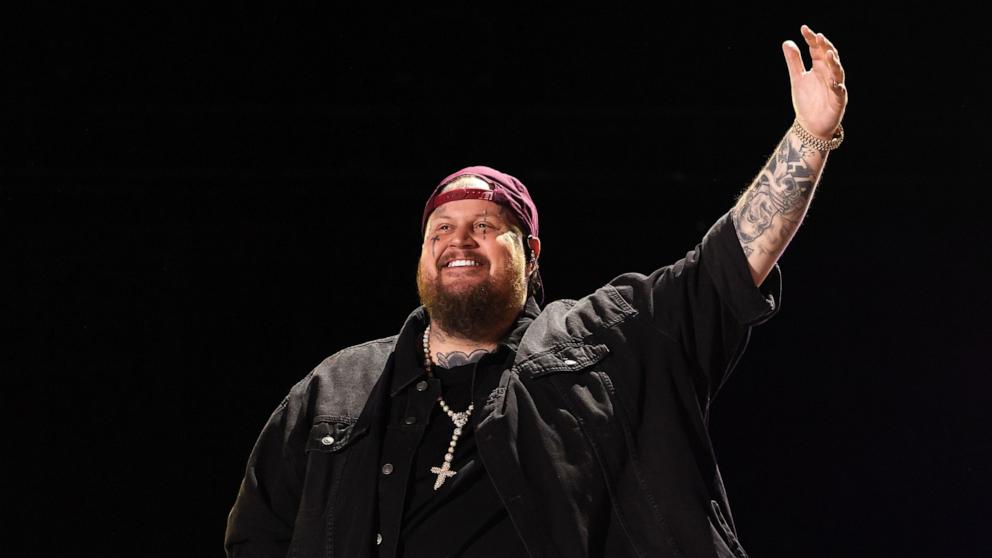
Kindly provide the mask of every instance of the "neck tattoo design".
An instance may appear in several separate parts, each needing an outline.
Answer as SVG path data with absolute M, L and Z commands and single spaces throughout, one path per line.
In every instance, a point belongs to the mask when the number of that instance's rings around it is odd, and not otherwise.
M 437 475 L 433 490 L 437 491 L 443 484 L 447 478 L 454 476 L 458 472 L 450 468 L 458 439 L 462 433 L 462 429 L 467 423 L 475 405 L 471 403 L 464 412 L 456 412 L 451 410 L 440 394 L 438 399 L 444 412 L 450 417 L 455 426 L 448 450 L 440 467 L 432 467 L 430 472 Z M 423 339 L 423 346 L 425 359 L 424 364 L 429 377 L 433 377 L 429 345 L 430 325 L 425 328 Z
M 477 349 L 467 354 L 465 352 L 455 351 L 448 353 L 437 353 L 438 364 L 446 368 L 452 368 L 472 363 L 479 360 L 484 356 L 490 352 L 485 349 Z

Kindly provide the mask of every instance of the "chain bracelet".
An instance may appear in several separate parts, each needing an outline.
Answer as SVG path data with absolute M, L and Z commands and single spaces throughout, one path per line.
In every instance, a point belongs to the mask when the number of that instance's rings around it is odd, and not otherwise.
M 818 137 L 814 136 L 802 127 L 796 119 L 791 128 L 802 141 L 803 143 L 812 147 L 820 151 L 830 151 L 835 149 L 840 146 L 844 139 L 844 131 L 842 125 L 838 124 L 837 130 L 834 133 L 834 137 L 830 140 L 825 140 Z

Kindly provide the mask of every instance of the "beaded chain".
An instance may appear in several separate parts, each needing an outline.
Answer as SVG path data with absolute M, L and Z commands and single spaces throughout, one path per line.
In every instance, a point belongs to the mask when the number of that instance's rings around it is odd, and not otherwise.
M 448 450 L 440 467 L 431 467 L 431 473 L 438 475 L 434 485 L 434 491 L 439 489 L 447 478 L 454 476 L 457 472 L 451 468 L 456 445 L 462 432 L 462 428 L 467 424 L 474 407 L 472 402 L 464 412 L 454 412 L 439 394 L 438 400 L 444 412 L 450 417 L 455 426 Z M 432 373 L 432 363 L 430 355 L 429 343 L 430 325 L 425 328 L 423 339 L 423 346 L 425 359 L 424 364 L 429 377 L 434 377 Z

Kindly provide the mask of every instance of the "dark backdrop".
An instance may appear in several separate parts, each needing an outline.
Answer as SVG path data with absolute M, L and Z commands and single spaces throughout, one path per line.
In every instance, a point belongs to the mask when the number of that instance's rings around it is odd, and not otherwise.
M 834 40 L 848 75 L 847 141 L 829 159 L 809 216 L 781 262 L 785 292 L 780 314 L 755 331 L 748 352 L 718 400 L 711 428 L 744 545 L 755 556 L 976 556 L 992 552 L 987 534 L 992 448 L 990 441 L 987 210 L 988 96 L 981 88 L 989 57 L 980 21 L 953 9 L 906 8 L 883 15 L 829 5 L 738 11 L 621 8 L 417 13 L 380 7 L 376 13 L 311 1 L 255 9 L 232 1 L 218 7 L 47 8 L 44 14 L 11 14 L 4 42 L 2 226 L 5 444 L 4 507 L 14 512 L 4 546 L 31 556 L 220 556 L 225 520 L 257 432 L 289 388 L 324 357 L 353 343 L 394 334 L 417 302 L 414 280 L 422 203 L 441 176 L 468 164 L 487 164 L 514 174 L 528 184 L 542 213 L 543 274 L 549 299 L 581 297 L 624 271 L 648 272 L 683 256 L 750 182 L 792 122 L 788 75 L 780 43 L 792 38 L 809 58 L 798 29 L 803 22 Z

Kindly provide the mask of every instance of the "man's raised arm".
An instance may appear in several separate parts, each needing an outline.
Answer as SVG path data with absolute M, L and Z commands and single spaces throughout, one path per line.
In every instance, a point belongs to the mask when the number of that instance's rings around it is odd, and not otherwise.
M 768 162 L 737 202 L 732 212 L 733 221 L 756 285 L 760 286 L 794 235 L 805 215 L 830 150 L 837 146 L 844 133 L 840 125 L 848 99 L 844 73 L 836 48 L 822 33 L 815 33 L 804 24 L 801 30 L 809 48 L 813 68 L 806 72 L 799 48 L 791 41 L 785 41 L 783 48 L 790 76 L 792 100 L 796 119 Z

